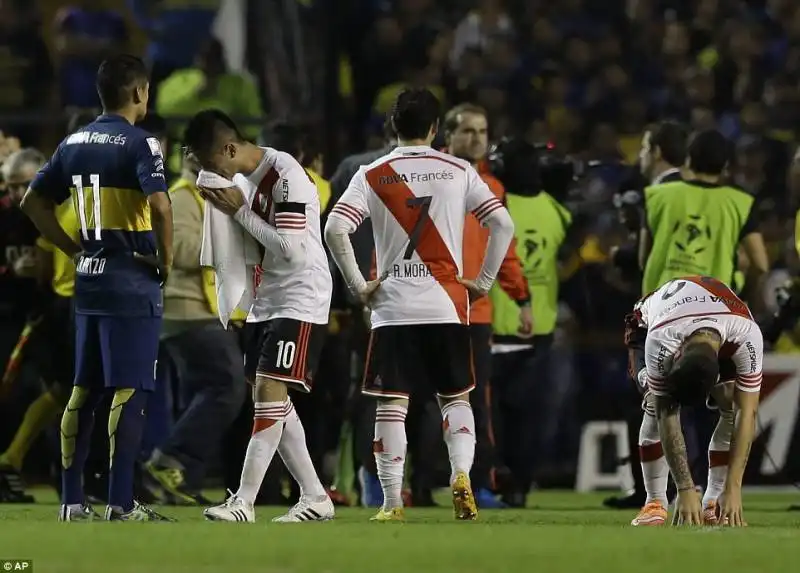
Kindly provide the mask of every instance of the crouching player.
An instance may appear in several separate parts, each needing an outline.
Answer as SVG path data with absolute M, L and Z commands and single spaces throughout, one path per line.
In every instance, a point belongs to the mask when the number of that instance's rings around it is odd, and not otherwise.
M 678 524 L 743 525 L 741 493 L 743 475 L 753 438 L 762 374 L 763 345 L 762 334 L 745 304 L 725 285 L 713 278 L 696 276 L 670 281 L 638 302 L 626 321 L 626 343 L 631 351 L 631 373 L 644 394 L 644 417 L 640 431 L 639 445 L 647 495 L 646 505 L 632 522 L 633 525 L 664 525 L 667 515 L 667 482 L 670 471 L 678 489 L 676 516 Z M 719 409 L 720 417 L 709 445 L 709 471 L 707 488 L 701 500 L 693 484 L 680 422 L 680 407 L 704 402 Z

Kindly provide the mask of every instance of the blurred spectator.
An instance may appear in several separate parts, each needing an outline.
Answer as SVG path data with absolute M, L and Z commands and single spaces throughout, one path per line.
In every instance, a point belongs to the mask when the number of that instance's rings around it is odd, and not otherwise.
M 106 8 L 108 3 L 101 0 L 81 0 L 73 5 L 61 7 L 55 16 L 55 55 L 57 59 L 61 105 L 82 108 L 98 108 L 100 104 L 95 85 L 95 78 L 98 66 L 107 56 L 124 51 L 127 43 L 128 35 L 124 20 L 121 14 Z
M 20 7 L 19 2 L 4 0 L 0 5 L 0 113 L 4 116 L 0 123 L 0 128 L 13 131 L 27 146 L 38 141 L 40 134 L 38 126 L 22 125 L 13 121 L 13 116 L 21 111 L 26 112 L 41 111 L 51 108 L 55 102 L 53 86 L 53 70 L 47 49 L 41 38 L 38 24 L 34 25 L 27 14 Z
M 33 320 L 29 320 L 17 345 L 21 354 L 10 359 L 3 380 L 5 389 L 16 381 L 23 358 L 38 363 L 38 371 L 46 387 L 28 406 L 10 443 L 0 457 L 0 503 L 32 503 L 34 498 L 25 492 L 21 474 L 23 463 L 32 447 L 44 431 L 55 422 L 68 398 L 74 372 L 73 361 L 74 352 L 71 301 L 74 291 L 74 264 L 71 258 L 40 237 L 36 242 L 33 268 L 42 290 L 50 294 Z M 45 156 L 35 149 L 25 149 L 15 154 L 4 164 L 7 180 L 12 183 L 12 188 L 21 182 L 27 190 L 27 184 L 45 163 Z M 57 216 L 60 224 L 72 239 L 77 241 L 79 233 L 78 223 L 71 200 L 57 207 Z
M 165 79 L 177 70 L 192 66 L 198 53 L 211 35 L 212 25 L 220 4 L 220 0 L 127 0 L 138 25 L 148 36 L 147 58 L 151 66 L 151 89 L 156 87 Z
M 259 117 L 261 113 L 260 99 L 256 85 L 249 77 L 241 74 L 229 72 L 225 62 L 222 44 L 216 38 L 207 38 L 205 44 L 195 58 L 194 67 L 188 67 L 172 72 L 158 87 L 156 105 L 157 113 L 166 118 L 177 116 L 185 118 L 205 109 L 217 108 L 235 117 Z M 249 137 L 255 138 L 258 133 L 257 125 L 244 130 Z
M 513 36 L 514 30 L 511 18 L 506 12 L 503 5 L 503 0 L 479 0 L 477 9 L 468 13 L 456 28 L 452 50 L 450 54 L 450 63 L 455 70 L 459 68 L 463 54 L 469 49 L 486 49 L 491 39 L 496 36 Z

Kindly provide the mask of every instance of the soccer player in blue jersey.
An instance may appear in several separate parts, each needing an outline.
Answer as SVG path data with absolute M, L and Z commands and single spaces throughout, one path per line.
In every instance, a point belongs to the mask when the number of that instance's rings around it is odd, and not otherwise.
M 111 458 L 107 520 L 146 521 L 167 519 L 133 500 L 133 472 L 141 440 L 147 396 L 154 386 L 162 308 L 161 287 L 172 264 L 172 211 L 164 175 L 164 160 L 158 139 L 133 125 L 146 116 L 149 82 L 143 61 L 129 55 L 117 55 L 102 62 L 95 81 L 104 112 L 96 120 L 66 137 L 32 182 L 21 205 L 45 238 L 77 261 L 75 292 L 76 359 L 74 387 L 61 422 L 61 444 L 63 487 L 60 521 L 89 520 L 96 516 L 85 500 L 81 479 L 88 452 L 95 409 L 107 390 L 114 393 L 108 424 Z M 59 225 L 54 212 L 56 205 L 72 199 L 80 226 L 80 244 L 76 244 Z

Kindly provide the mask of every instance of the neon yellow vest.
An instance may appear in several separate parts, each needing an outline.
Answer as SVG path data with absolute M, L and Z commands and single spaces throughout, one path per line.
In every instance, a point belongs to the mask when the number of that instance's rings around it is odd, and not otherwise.
M 37 246 L 43 250 L 52 254 L 53 275 L 51 281 L 52 290 L 59 296 L 67 298 L 74 296 L 75 278 L 75 264 L 73 259 L 57 248 L 43 237 L 39 237 L 36 242 Z M 56 207 L 55 213 L 60 225 L 71 239 L 77 243 L 80 239 L 80 230 L 77 216 L 72 201 L 66 201 Z
M 203 291 L 211 312 L 216 315 L 218 312 L 218 306 L 215 285 L 215 274 L 212 268 L 202 267 Z M 180 178 L 169 188 L 169 193 L 184 189 L 191 191 L 197 202 L 202 214 L 205 208 L 205 200 L 200 196 L 199 191 L 193 181 L 184 178 Z M 247 313 L 237 308 L 231 315 L 231 320 L 238 321 L 244 321 L 247 317 Z
M 507 208 L 515 224 L 516 252 L 520 260 L 531 293 L 535 335 L 551 334 L 555 329 L 558 307 L 559 278 L 558 273 L 558 253 L 572 221 L 572 215 L 549 194 L 542 192 L 536 196 L 530 197 L 510 194 L 506 195 Z M 493 309 L 493 330 L 496 336 L 516 335 L 519 327 L 519 306 L 496 284 L 490 292 Z
M 648 187 L 645 191 L 646 214 L 653 246 L 645 267 L 642 286 L 643 292 L 652 292 L 668 281 L 682 276 L 695 275 L 711 276 L 729 286 L 733 286 L 737 251 L 741 232 L 748 218 L 754 202 L 753 197 L 740 190 L 727 186 L 711 187 L 693 182 L 678 181 Z

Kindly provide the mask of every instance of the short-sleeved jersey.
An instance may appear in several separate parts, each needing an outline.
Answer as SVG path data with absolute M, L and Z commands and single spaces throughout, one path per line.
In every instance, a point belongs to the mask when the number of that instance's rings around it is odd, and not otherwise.
M 162 310 L 160 280 L 154 268 L 134 259 L 134 254 L 156 255 L 156 242 L 152 227 L 147 195 L 167 191 L 162 152 L 157 138 L 130 124 L 122 116 L 103 115 L 63 140 L 52 157 L 37 175 L 31 186 L 34 191 L 59 203 L 72 199 L 80 230 L 80 244 L 84 252 L 76 272 L 75 295 L 75 311 L 82 314 L 133 316 L 158 316 Z
M 52 271 L 51 288 L 59 296 L 69 298 L 74 297 L 75 287 L 75 262 L 67 255 L 59 250 L 43 237 L 39 237 L 36 244 L 41 249 L 52 255 Z M 76 214 L 72 202 L 68 201 L 58 206 L 56 210 L 56 216 L 62 228 L 73 241 L 78 242 L 80 238 L 80 231 Z
M 763 337 L 746 304 L 721 282 L 711 277 L 692 276 L 670 281 L 638 302 L 633 312 L 642 327 L 648 328 L 645 346 L 645 359 L 647 371 L 648 387 L 656 396 L 667 393 L 666 380 L 676 354 L 687 337 L 701 329 L 711 329 L 720 334 L 722 342 L 718 357 L 732 360 L 736 368 L 736 389 L 746 392 L 759 392 L 762 379 Z
M 386 278 L 372 301 L 371 326 L 450 323 L 469 324 L 469 305 L 466 289 L 456 280 L 462 273 L 465 214 L 471 211 L 482 225 L 489 214 L 504 207 L 472 166 L 467 162 L 425 146 L 407 146 L 397 148 L 370 164 L 359 169 L 345 192 L 331 211 L 331 216 L 340 218 L 348 224 L 348 231 L 353 232 L 367 216 L 371 218 L 378 275 Z
M 327 256 L 323 246 L 320 225 L 320 203 L 316 185 L 300 164 L 289 154 L 267 147 L 261 163 L 249 176 L 235 175 L 234 182 L 253 197 L 252 210 L 283 235 L 304 235 L 304 254 L 295 260 L 288 260 L 265 249 L 262 264 L 256 279 L 256 297 L 247 320 L 252 323 L 281 318 L 288 318 L 316 324 L 327 324 L 333 285 Z

